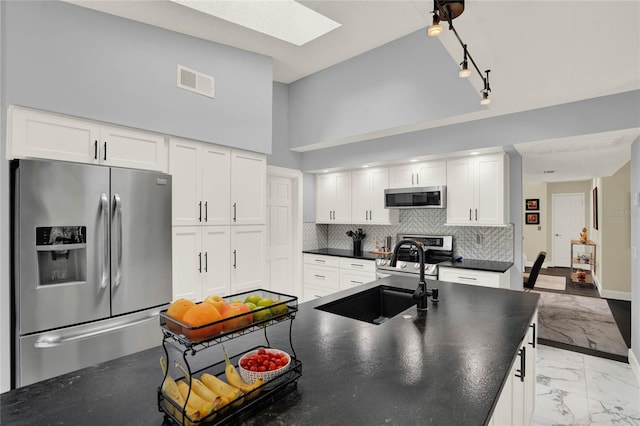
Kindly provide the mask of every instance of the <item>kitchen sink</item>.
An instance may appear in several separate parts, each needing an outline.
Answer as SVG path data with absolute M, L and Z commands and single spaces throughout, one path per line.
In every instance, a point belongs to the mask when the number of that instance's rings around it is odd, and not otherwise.
M 412 306 L 417 303 L 412 297 L 414 291 L 405 289 L 381 285 L 316 307 L 316 309 L 358 320 L 379 325 Z

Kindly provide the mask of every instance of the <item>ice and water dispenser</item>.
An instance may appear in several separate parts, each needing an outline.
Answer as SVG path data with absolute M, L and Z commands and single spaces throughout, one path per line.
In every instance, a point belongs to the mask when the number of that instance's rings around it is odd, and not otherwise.
M 38 258 L 38 274 L 39 280 L 38 285 L 47 285 L 86 281 L 87 273 L 86 226 L 53 226 L 51 227 L 36 227 L 36 247 Z

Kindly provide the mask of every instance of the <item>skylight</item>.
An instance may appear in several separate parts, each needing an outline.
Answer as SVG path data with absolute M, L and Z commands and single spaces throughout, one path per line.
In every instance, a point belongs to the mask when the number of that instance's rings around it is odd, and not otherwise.
M 211 1 L 203 0 L 170 0 L 176 3 L 262 33 L 298 46 L 303 45 L 341 26 L 342 25 L 317 12 L 292 0 L 215 0 Z

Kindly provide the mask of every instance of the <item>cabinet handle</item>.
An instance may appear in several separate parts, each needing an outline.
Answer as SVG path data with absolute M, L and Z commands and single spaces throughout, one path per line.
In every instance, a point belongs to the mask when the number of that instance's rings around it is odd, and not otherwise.
M 208 202 L 205 201 L 205 222 L 209 221 L 208 220 Z
M 94 142 L 94 159 L 97 160 L 98 156 L 98 145 L 97 147 L 98 142 L 96 139 Z
M 530 328 L 534 329 L 533 330 L 533 341 L 528 343 L 534 348 L 536 347 L 536 324 L 534 323 L 535 324 L 530 324 Z
M 478 281 L 476 280 L 478 279 L 474 277 L 470 277 L 458 276 L 459 279 L 468 280 Z
M 363 284 L 363 282 L 350 280 L 351 283 L 356 284 Z
M 469 209 L 469 221 L 473 220 L 472 219 L 472 209 Z
M 325 276 L 321 275 L 314 274 L 314 276 L 321 279 L 325 279 Z
M 353 264 L 352 262 L 351 266 L 353 267 L 357 267 L 361 268 L 365 265 L 359 264 Z
M 202 204 L 201 200 L 198 204 L 199 208 L 199 222 L 202 222 Z
M 416 184 L 419 185 L 419 175 L 420 174 L 416 173 Z
M 326 261 L 322 259 L 314 259 L 315 262 L 318 262 L 325 263 Z
M 103 160 L 106 161 L 107 159 L 107 142 L 104 142 L 104 155 Z
M 368 214 L 368 210 L 365 210 L 365 220 L 369 220 Z
M 369 210 L 369 220 L 372 220 L 372 210 Z
M 201 251 L 198 255 L 199 259 L 199 265 L 198 269 L 201 274 L 202 270 L 202 255 Z
M 205 266 L 204 268 L 205 272 L 208 272 L 208 252 L 205 252 Z
M 236 222 L 237 216 L 237 205 L 234 201 L 233 206 L 233 222 Z
M 412 185 L 414 185 L 414 175 L 412 172 Z
M 478 210 L 476 207 L 475 212 L 475 221 L 478 221 Z
M 526 374 L 526 347 L 522 347 L 518 352 L 518 354 L 520 357 L 520 369 L 515 371 L 520 374 L 518 374 L 514 376 L 520 378 L 520 382 L 524 382 Z
M 233 250 L 233 268 L 236 269 L 237 269 L 237 251 L 235 250 Z

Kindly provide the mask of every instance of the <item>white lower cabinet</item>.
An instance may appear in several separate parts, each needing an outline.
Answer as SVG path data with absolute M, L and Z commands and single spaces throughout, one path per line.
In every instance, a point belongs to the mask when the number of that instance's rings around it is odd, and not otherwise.
M 531 425 L 535 407 L 536 364 L 537 338 L 536 334 L 537 322 L 537 310 L 530 324 L 528 333 L 518 347 L 518 351 L 509 376 L 503 388 L 489 424 L 491 426 Z
M 439 266 L 438 271 L 438 280 L 443 281 L 497 288 L 510 288 L 509 277 L 508 271 L 503 273 L 495 272 Z
M 321 255 L 304 253 L 304 300 L 311 300 L 315 298 L 325 296 L 340 290 L 353 287 L 359 285 L 372 281 L 376 279 L 375 270 L 375 262 L 371 260 L 367 260 Z
M 173 299 L 183 298 L 200 301 L 212 294 L 223 296 L 264 287 L 265 255 L 264 250 L 265 226 L 244 226 L 240 227 L 218 226 L 174 226 L 172 248 L 173 266 L 172 271 Z

